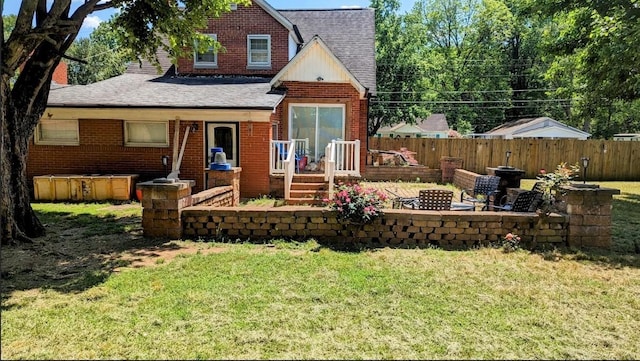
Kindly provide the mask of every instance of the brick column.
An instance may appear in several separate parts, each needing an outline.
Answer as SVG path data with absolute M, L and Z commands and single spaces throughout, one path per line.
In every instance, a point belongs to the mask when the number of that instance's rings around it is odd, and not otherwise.
M 613 195 L 621 194 L 619 190 L 607 188 L 591 188 L 579 184 L 561 187 L 561 192 L 559 210 L 565 212 L 569 215 L 569 224 L 567 238 L 568 245 L 574 247 L 585 247 L 610 248 L 612 244 L 611 234 L 612 222 L 612 207 Z
M 462 168 L 463 164 L 463 158 L 448 157 L 442 156 L 440 162 L 440 166 L 442 173 L 442 183 L 453 183 L 454 174 L 456 169 Z
M 205 170 L 206 174 L 207 182 L 206 187 L 207 189 L 222 186 L 233 186 L 233 206 L 238 206 L 240 202 L 240 179 L 242 168 L 240 167 L 235 167 L 230 170 Z
M 142 218 L 143 234 L 147 237 L 172 238 L 174 239 L 182 237 L 182 228 L 181 213 L 183 208 L 191 206 L 192 202 L 192 198 L 191 193 L 196 181 L 190 180 L 182 180 L 174 183 L 155 183 L 152 181 L 136 184 L 136 188 L 142 191 L 142 205 L 143 209 Z

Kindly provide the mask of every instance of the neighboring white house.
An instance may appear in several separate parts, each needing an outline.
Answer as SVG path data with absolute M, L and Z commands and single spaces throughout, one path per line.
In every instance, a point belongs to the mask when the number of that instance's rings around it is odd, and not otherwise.
M 620 133 L 618 134 L 614 134 L 613 136 L 613 140 L 630 141 L 640 141 L 640 133 Z
M 409 124 L 402 122 L 392 126 L 381 127 L 376 134 L 379 137 L 404 138 L 448 138 L 450 129 L 449 128 L 448 123 L 444 114 L 433 114 L 422 120 L 418 120 L 417 124 Z
M 521 119 L 503 124 L 485 133 L 472 135 L 473 138 L 515 139 L 524 138 L 570 138 L 586 140 L 591 134 L 570 126 L 564 124 L 558 121 L 548 117 L 540 117 L 536 118 L 529 118 Z

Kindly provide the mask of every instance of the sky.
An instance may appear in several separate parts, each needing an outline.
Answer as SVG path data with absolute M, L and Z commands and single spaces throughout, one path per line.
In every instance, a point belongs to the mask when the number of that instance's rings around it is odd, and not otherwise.
M 266 0 L 270 5 L 276 9 L 308 9 L 331 8 L 368 7 L 370 4 L 370 0 L 325 0 L 321 1 L 315 0 Z M 115 13 L 112 9 L 91 13 L 85 20 L 78 37 L 88 37 L 93 30 L 103 21 L 107 20 Z M 17 14 L 21 1 L 19 0 L 5 0 L 2 15 Z M 409 11 L 415 1 L 412 0 L 401 0 L 401 12 Z M 77 6 L 85 0 L 71 0 Z

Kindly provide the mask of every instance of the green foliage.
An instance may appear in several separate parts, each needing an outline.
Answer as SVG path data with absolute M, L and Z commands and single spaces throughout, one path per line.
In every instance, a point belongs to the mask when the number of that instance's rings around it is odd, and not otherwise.
M 101 23 L 92 33 L 88 38 L 77 39 L 66 54 L 74 58 L 86 61 L 86 64 L 72 61 L 68 65 L 69 81 L 72 84 L 88 84 L 107 79 L 122 74 L 126 69 L 128 61 L 132 60 L 127 49 L 122 46 L 118 40 L 116 32 L 112 27 L 113 20 Z
M 375 135 L 378 129 L 383 126 L 392 125 L 400 122 L 415 123 L 418 118 L 423 117 L 429 114 L 419 102 L 425 99 L 424 84 L 426 73 L 426 64 L 418 55 L 416 49 L 420 46 L 416 39 L 416 33 L 405 23 L 405 16 L 398 14 L 399 0 L 372 0 L 371 7 L 376 9 L 375 17 L 376 33 L 376 65 L 377 91 L 376 100 L 372 102 L 369 116 L 368 135 Z
M 559 186 L 567 185 L 575 178 L 579 175 L 580 167 L 577 163 L 573 165 L 569 165 L 565 162 L 563 162 L 558 165 L 554 171 L 550 173 L 543 171 L 537 176 L 537 180 L 542 183 L 542 187 L 543 191 L 541 209 L 547 214 L 553 211 L 556 200 L 561 191 Z
M 359 184 L 339 183 L 336 188 L 337 192 L 332 200 L 326 199 L 324 201 L 332 210 L 337 211 L 337 219 L 343 222 L 350 222 L 358 224 L 363 223 L 370 223 L 377 218 L 382 215 L 382 207 L 387 198 L 385 194 L 373 188 L 362 188 Z
M 180 2 L 172 0 L 173 1 L 118 1 L 117 7 L 122 11 L 114 20 L 114 27 L 118 35 L 118 40 L 124 48 L 130 49 L 135 56 L 147 59 L 157 64 L 156 49 L 160 48 L 165 50 L 175 57 L 191 57 L 193 44 L 197 44 L 203 49 L 219 45 L 209 37 L 197 31 L 206 28 L 208 19 L 217 17 L 230 10 L 230 4 L 234 3 L 240 6 L 246 6 L 250 4 L 250 0 L 192 0 Z
M 508 233 L 501 240 L 503 252 L 508 253 L 514 252 L 520 249 L 520 245 L 521 237 L 516 234 Z
M 3 34 L 5 40 L 9 37 L 15 26 L 17 16 L 13 14 L 9 14 L 11 15 L 2 15 Z

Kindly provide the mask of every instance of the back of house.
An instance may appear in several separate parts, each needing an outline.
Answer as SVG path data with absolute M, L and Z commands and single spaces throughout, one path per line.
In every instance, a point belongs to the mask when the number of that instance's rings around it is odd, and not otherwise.
M 278 141 L 303 140 L 306 162 L 311 163 L 324 160 L 326 146 L 334 140 L 353 141 L 366 138 L 368 100 L 375 92 L 374 14 L 372 9 L 276 10 L 263 0 L 254 0 L 250 6 L 240 6 L 208 22 L 207 28 L 199 30 L 220 42 L 223 48 L 218 51 L 212 48 L 200 53 L 194 51 L 193 58 L 179 58 L 173 66 L 166 53 L 158 52 L 162 73 L 146 62 L 131 64 L 125 74 L 86 86 L 69 86 L 52 89 L 47 108 L 30 145 L 28 176 L 83 174 L 135 174 L 140 182 L 165 176 L 172 170 L 177 170 L 180 179 L 195 180 L 195 191 L 206 189 L 213 148 L 224 152 L 228 164 L 233 168 L 241 168 L 240 187 L 243 198 L 271 193 L 283 183 L 276 178 L 283 177 L 273 163 L 272 149 Z M 367 141 L 358 142 L 362 157 L 353 161 L 353 167 L 364 168 Z

